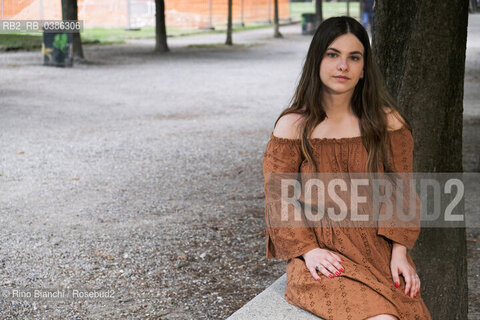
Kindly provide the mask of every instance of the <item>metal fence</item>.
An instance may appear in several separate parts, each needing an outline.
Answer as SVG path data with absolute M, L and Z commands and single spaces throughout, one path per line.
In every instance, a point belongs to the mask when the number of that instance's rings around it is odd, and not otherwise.
M 78 0 L 78 10 L 79 20 L 85 21 L 85 27 L 114 27 L 137 28 L 155 25 L 155 0 Z M 166 22 L 168 27 L 202 28 L 210 28 L 218 26 L 224 26 L 227 22 L 228 0 L 166 0 Z M 1 20 L 61 19 L 61 0 L 1 0 Z M 273 19 L 273 0 L 233 0 L 233 23 L 237 25 L 252 23 L 270 23 Z M 290 9 L 289 0 L 278 0 L 280 19 L 285 20 L 290 19 Z

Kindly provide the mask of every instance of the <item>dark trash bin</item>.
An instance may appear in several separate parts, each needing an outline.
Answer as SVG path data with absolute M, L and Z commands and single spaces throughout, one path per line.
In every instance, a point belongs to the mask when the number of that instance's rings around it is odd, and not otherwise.
M 73 39 L 73 34 L 64 32 L 45 32 L 44 30 L 43 35 L 42 51 L 43 57 L 43 65 L 51 66 L 64 67 L 73 67 L 73 45 L 72 47 Z
M 313 35 L 315 31 L 316 19 L 316 15 L 313 13 L 305 13 L 301 15 L 302 33 L 304 35 Z

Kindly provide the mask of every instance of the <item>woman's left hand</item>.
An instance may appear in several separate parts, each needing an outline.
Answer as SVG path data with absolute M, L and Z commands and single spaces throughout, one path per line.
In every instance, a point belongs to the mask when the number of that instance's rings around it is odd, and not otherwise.
M 415 269 L 411 266 L 407 259 L 407 254 L 406 247 L 402 245 L 395 243 L 392 250 L 391 267 L 392 276 L 396 287 L 398 288 L 399 284 L 400 284 L 399 275 L 402 274 L 405 280 L 405 294 L 407 295 L 410 293 L 411 298 L 415 298 L 417 294 L 420 289 L 420 280 L 417 274 Z

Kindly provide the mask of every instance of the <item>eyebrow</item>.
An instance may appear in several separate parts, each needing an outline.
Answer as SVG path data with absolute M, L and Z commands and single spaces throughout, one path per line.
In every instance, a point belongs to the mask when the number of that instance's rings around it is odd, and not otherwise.
M 328 47 L 330 48 L 327 48 L 327 50 L 331 50 L 336 52 L 341 53 L 340 51 L 332 47 Z M 352 54 L 359 54 L 363 56 L 363 54 L 359 51 L 353 51 L 349 53 Z

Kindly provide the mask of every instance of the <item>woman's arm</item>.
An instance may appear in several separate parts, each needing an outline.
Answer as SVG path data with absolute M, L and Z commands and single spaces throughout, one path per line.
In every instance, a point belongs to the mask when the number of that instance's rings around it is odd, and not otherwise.
M 393 171 L 399 175 L 400 181 L 403 185 L 402 197 L 395 196 L 392 200 L 393 204 L 393 211 L 389 214 L 384 211 L 388 209 L 382 203 L 380 215 L 391 216 L 387 221 L 378 221 L 378 229 L 377 234 L 385 237 L 393 242 L 399 243 L 410 249 L 412 249 L 420 233 L 420 200 L 415 191 L 415 207 L 411 206 L 410 193 L 411 180 L 413 176 L 413 158 L 414 140 L 410 131 L 405 126 L 404 121 L 398 113 L 389 111 L 387 114 L 391 154 L 389 164 Z M 397 202 L 401 202 L 401 207 L 402 211 L 397 212 Z M 413 217 L 409 218 L 410 211 L 412 211 Z M 396 195 L 396 190 L 394 189 L 392 194 Z
M 293 258 L 297 257 L 315 248 L 319 248 L 314 231 L 310 228 L 304 218 L 303 211 L 300 215 L 300 220 L 293 219 L 293 214 L 288 216 L 287 222 L 282 215 L 282 201 L 281 184 L 283 179 L 290 179 L 297 178 L 302 160 L 302 156 L 300 148 L 300 142 L 297 138 L 298 128 L 301 116 L 297 114 L 288 114 L 279 119 L 265 151 L 263 165 L 263 170 L 265 181 L 265 211 L 267 246 L 267 257 L 275 257 L 287 260 Z
M 308 227 L 306 222 L 304 228 L 285 228 L 271 232 L 270 235 L 277 233 L 272 241 L 275 243 L 275 250 L 284 252 L 289 251 L 289 255 L 283 257 L 302 256 L 309 271 L 314 279 L 321 281 L 319 273 L 331 278 L 338 276 L 344 271 L 341 258 L 333 252 L 329 250 L 320 248 L 313 230 Z M 301 162 L 301 157 L 298 159 L 299 148 L 300 144 L 299 140 L 295 143 L 294 141 L 299 138 L 299 127 L 301 120 L 301 115 L 297 114 L 288 114 L 279 119 L 273 133 L 274 136 L 285 139 L 291 139 L 290 142 L 296 147 L 294 152 L 290 148 L 290 156 L 296 155 L 289 160 L 296 158 Z M 281 211 L 280 206 L 277 202 L 277 209 L 269 212 L 268 216 L 271 220 L 273 215 L 278 217 L 278 211 Z M 296 161 L 291 169 L 299 170 L 299 165 Z M 275 181 L 276 187 L 281 181 Z M 289 141 L 283 140 L 284 144 Z M 266 191 L 266 193 L 273 193 Z
M 408 260 L 407 255 L 407 247 L 412 249 L 420 231 L 419 221 L 420 209 L 420 205 L 418 195 L 416 195 L 416 202 L 415 215 L 413 222 L 405 223 L 398 220 L 397 214 L 403 214 L 403 212 L 393 212 L 394 216 L 392 220 L 384 224 L 379 224 L 378 234 L 384 236 L 392 241 L 391 271 L 394 284 L 397 288 L 400 286 L 400 274 L 404 277 L 405 281 L 404 293 L 414 299 L 420 289 L 420 280 L 415 270 Z M 394 171 L 401 174 L 401 181 L 406 180 L 407 187 L 402 192 L 409 194 L 406 198 L 408 204 L 402 208 L 409 211 L 410 182 L 410 178 L 412 178 L 413 164 L 413 149 L 414 145 L 413 138 L 409 130 L 402 130 L 390 135 L 391 140 L 392 164 Z M 389 130 L 400 130 L 404 125 L 404 121 L 399 115 L 391 113 L 387 114 Z M 404 201 L 403 197 L 395 200 L 399 201 Z

